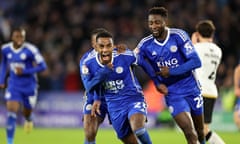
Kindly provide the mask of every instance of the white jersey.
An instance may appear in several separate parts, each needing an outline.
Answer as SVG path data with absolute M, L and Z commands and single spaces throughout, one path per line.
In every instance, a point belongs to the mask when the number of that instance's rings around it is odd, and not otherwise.
M 215 83 L 216 76 L 217 70 L 221 60 L 222 56 L 222 51 L 216 44 L 209 42 L 199 42 L 201 43 L 197 43 L 194 45 L 199 56 L 201 60 L 202 64 L 202 65 L 200 68 L 196 69 L 196 72 L 200 82 L 202 89 L 202 94 L 204 97 L 213 98 L 217 98 L 218 96 L 218 92 L 217 87 Z

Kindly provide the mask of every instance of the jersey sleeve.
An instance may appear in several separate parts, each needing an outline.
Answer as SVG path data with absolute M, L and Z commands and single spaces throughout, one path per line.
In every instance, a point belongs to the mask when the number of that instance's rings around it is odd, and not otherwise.
M 43 71 L 47 68 L 47 65 L 43 57 L 37 48 L 33 47 L 35 48 L 30 48 L 34 50 L 31 50 L 32 56 L 33 56 L 33 60 L 36 64 L 37 65 L 30 68 L 25 69 L 23 70 L 23 74 L 32 74 Z
M 102 68 L 99 68 L 97 71 L 93 72 L 94 71 L 89 68 L 91 67 L 86 64 L 84 64 L 80 63 L 80 72 L 82 81 L 85 88 L 87 92 L 89 92 L 95 88 L 93 87 L 96 87 L 100 82 L 104 81 L 107 76 L 112 70 L 110 69 L 106 66 Z
M 178 46 L 179 48 L 181 53 L 185 59 L 185 62 L 179 66 L 177 67 L 171 68 L 169 69 L 170 75 L 180 75 L 190 71 L 201 66 L 201 61 L 190 39 L 186 32 L 182 31 L 181 31 L 177 38 Z

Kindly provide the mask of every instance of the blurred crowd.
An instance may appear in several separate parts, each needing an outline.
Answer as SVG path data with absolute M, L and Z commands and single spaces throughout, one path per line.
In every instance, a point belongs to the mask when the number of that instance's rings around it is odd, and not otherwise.
M 161 5 L 166 7 L 169 12 L 169 26 L 172 27 L 182 28 L 188 32 L 190 37 L 194 31 L 196 23 L 200 20 L 205 19 L 210 19 L 216 24 L 216 34 L 215 41 L 223 50 L 223 58 L 218 73 L 217 83 L 221 88 L 232 87 L 233 83 L 233 69 L 238 62 L 240 50 L 240 39 L 239 41 L 240 28 L 238 25 L 240 22 L 240 0 L 196 0 L 192 1 L 184 0 L 158 0 L 130 0 L 128 1 L 120 0 L 33 0 L 4 0 L 0 2 L 0 44 L 9 41 L 11 29 L 16 26 L 21 26 L 27 29 L 27 41 L 31 42 L 37 46 L 46 59 L 48 66 L 48 71 L 39 75 L 40 86 L 40 90 L 78 91 L 83 89 L 80 77 L 78 64 L 82 54 L 90 48 L 90 32 L 95 28 L 100 27 L 104 27 L 114 34 L 115 39 L 115 43 L 126 43 L 132 50 L 136 46 L 140 39 L 149 34 L 147 26 L 147 15 L 148 9 L 154 5 Z M 144 86 L 148 78 L 143 72 L 140 80 Z

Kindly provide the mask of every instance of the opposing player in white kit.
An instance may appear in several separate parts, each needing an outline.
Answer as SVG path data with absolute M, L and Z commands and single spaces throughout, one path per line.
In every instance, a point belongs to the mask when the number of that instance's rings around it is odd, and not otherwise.
M 202 64 L 201 68 L 196 69 L 197 74 L 202 87 L 202 94 L 204 101 L 204 134 L 206 138 L 206 142 L 207 141 L 211 144 L 224 144 L 223 140 L 214 132 L 209 129 L 209 124 L 211 123 L 212 119 L 212 115 L 216 99 L 218 96 L 218 92 L 217 87 L 215 83 L 216 75 L 216 73 L 222 57 L 222 51 L 214 42 L 213 44 L 213 40 L 215 29 L 215 27 L 211 20 L 204 20 L 199 22 L 196 26 L 196 31 L 192 36 L 192 40 L 194 44 L 194 46 L 201 60 Z

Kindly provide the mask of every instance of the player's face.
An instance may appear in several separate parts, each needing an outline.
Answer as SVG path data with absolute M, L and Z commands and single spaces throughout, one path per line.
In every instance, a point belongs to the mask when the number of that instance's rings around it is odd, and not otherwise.
M 114 48 L 113 39 L 111 38 L 106 37 L 101 37 L 99 38 L 98 38 L 96 43 L 98 44 L 96 44 L 97 48 L 98 53 L 99 51 L 100 56 L 100 60 L 102 64 L 107 64 L 111 62 L 112 56 L 113 46 Z
M 23 43 L 25 40 L 25 31 L 21 30 L 23 31 L 14 31 L 12 35 L 12 40 L 15 48 L 20 48 Z
M 155 38 L 160 38 L 164 36 L 165 26 L 166 26 L 165 17 L 164 19 L 161 15 L 157 15 L 153 14 L 154 15 L 149 15 L 148 18 L 148 26 L 150 30 Z

